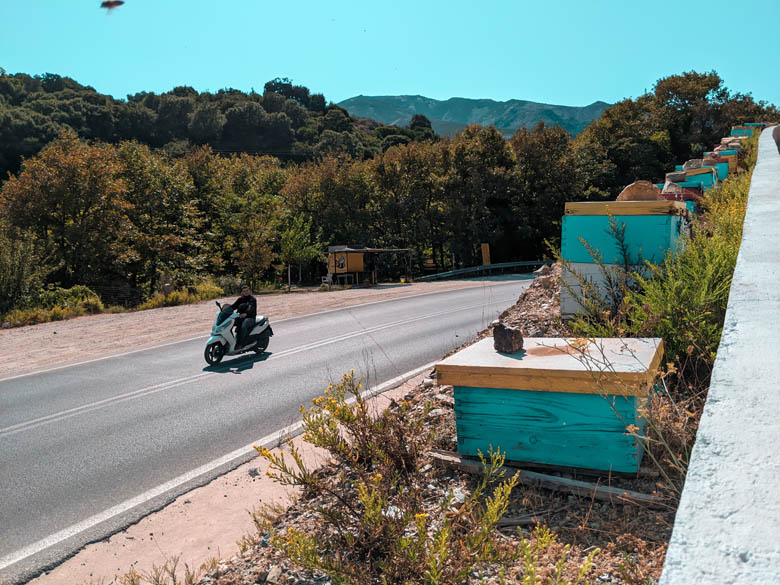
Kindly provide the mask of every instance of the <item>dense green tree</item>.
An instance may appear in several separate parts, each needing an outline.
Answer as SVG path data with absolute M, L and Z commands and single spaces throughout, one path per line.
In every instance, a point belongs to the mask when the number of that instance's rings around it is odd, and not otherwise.
M 218 106 L 212 103 L 206 103 L 197 106 L 190 118 L 188 126 L 188 135 L 191 141 L 196 144 L 212 144 L 217 142 L 221 139 L 224 126 L 226 122 L 226 118 L 221 112 Z
M 47 144 L 56 137 L 61 130 L 61 126 L 42 114 L 22 107 L 12 108 L 0 103 L 0 181 L 4 180 L 8 174 L 17 172 L 21 163 L 21 157 L 30 157 L 36 154 Z
M 113 147 L 105 144 L 86 145 L 71 132 L 61 134 L 59 138 L 48 145 L 35 157 L 24 161 L 20 172 L 5 183 L 0 194 L 0 211 L 10 226 L 31 232 L 45 245 L 55 264 L 60 267 L 53 275 L 54 280 L 66 286 L 77 284 L 99 284 L 121 272 L 121 267 L 131 254 L 126 236 L 132 229 L 127 216 L 130 206 L 125 200 L 126 184 L 120 177 L 121 167 Z
M 34 234 L 17 230 L 0 221 L 0 315 L 5 313 L 17 306 L 22 300 L 38 291 L 44 285 L 46 276 L 53 271 L 54 267 L 48 263 L 43 247 Z
M 195 102 L 192 97 L 179 97 L 173 94 L 167 94 L 160 97 L 159 106 L 157 109 L 157 136 L 159 143 L 165 143 L 173 140 L 186 138 L 188 134 L 188 125 L 191 114 L 194 108 Z
M 303 86 L 293 85 L 291 80 L 287 78 L 277 78 L 266 83 L 264 87 L 265 93 L 275 93 L 290 99 L 294 100 L 303 107 L 309 108 L 311 100 L 309 89 Z
M 516 132 L 510 143 L 516 159 L 515 174 L 516 180 L 511 203 L 511 211 L 515 226 L 507 226 L 501 231 L 507 235 L 511 229 L 517 231 L 502 244 L 517 246 L 515 257 L 529 259 L 542 257 L 546 253 L 545 241 L 560 242 L 561 219 L 563 215 L 565 202 L 582 199 L 582 186 L 570 144 L 569 134 L 560 126 L 546 126 L 541 122 L 532 130 L 522 129 Z
M 291 268 L 293 264 L 299 265 L 299 278 L 301 273 L 300 265 L 323 256 L 322 247 L 316 235 L 312 234 L 312 219 L 297 214 L 289 217 L 280 235 L 280 259 L 287 267 L 288 291 L 291 287 Z
M 133 287 L 144 288 L 149 294 L 156 290 L 160 277 L 165 273 L 174 275 L 178 272 L 191 275 L 204 267 L 198 254 L 200 247 L 198 232 L 199 223 L 198 212 L 193 200 L 194 186 L 185 164 L 180 161 L 171 163 L 159 155 L 153 154 L 147 146 L 134 142 L 125 142 L 118 149 L 117 153 L 121 168 L 120 175 L 127 187 L 124 198 L 130 205 L 127 212 L 132 229 L 128 237 L 132 251 L 125 260 L 125 270 Z
M 502 224 L 496 212 L 505 213 L 512 196 L 513 186 L 513 155 L 507 142 L 495 127 L 485 128 L 472 124 L 458 134 L 447 146 L 449 163 L 449 169 L 444 180 L 445 201 L 449 210 L 449 219 L 457 229 L 453 231 L 450 249 L 458 265 L 472 266 L 480 260 L 480 243 L 494 244 L 503 237 Z
M 330 105 L 321 121 L 322 130 L 329 130 L 335 132 L 348 132 L 352 130 L 353 125 L 351 120 L 347 111 L 340 107 L 334 105 Z
M 157 115 L 155 111 L 138 102 L 116 103 L 114 110 L 114 124 L 115 134 L 114 139 L 136 140 L 152 146 L 158 145 L 155 134 L 157 125 Z

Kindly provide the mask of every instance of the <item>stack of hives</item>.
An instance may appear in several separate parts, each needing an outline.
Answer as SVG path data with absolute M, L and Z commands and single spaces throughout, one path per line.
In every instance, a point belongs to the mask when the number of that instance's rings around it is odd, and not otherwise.
M 739 161 L 744 155 L 743 141 L 766 125 L 760 123 L 751 123 L 733 127 L 730 135 L 699 159 L 691 159 L 666 174 L 664 183 L 654 185 L 646 181 L 638 181 L 626 187 L 614 203 L 567 203 L 563 219 L 561 253 L 566 265 L 563 271 L 564 285 L 561 292 L 561 313 L 563 317 L 571 317 L 583 308 L 581 303 L 583 287 L 593 288 L 605 299 L 610 295 L 610 284 L 628 268 L 634 270 L 641 269 L 645 260 L 659 265 L 668 252 L 677 250 L 685 240 L 683 236 L 690 235 L 690 225 L 704 192 L 716 186 L 737 170 Z M 618 241 L 611 232 L 617 224 L 624 232 L 623 242 Z
M 501 449 L 510 460 L 538 465 L 595 470 L 605 472 L 637 472 L 644 451 L 640 439 L 645 423 L 640 413 L 650 394 L 663 353 L 662 339 L 575 339 L 530 338 L 519 352 L 501 353 L 494 347 L 492 339 L 484 339 L 437 364 L 439 382 L 454 385 L 458 449 L 462 455 L 474 457 L 492 447 Z M 581 308 L 576 294 L 583 283 L 606 296 L 609 272 L 641 267 L 643 260 L 660 265 L 670 251 L 681 247 L 701 195 L 737 170 L 737 164 L 744 151 L 743 140 L 764 125 L 749 124 L 733 127 L 732 134 L 700 159 L 690 160 L 666 175 L 665 183 L 656 186 L 644 180 L 629 185 L 614 202 L 567 202 L 562 224 L 563 283 L 561 294 L 561 314 L 568 317 Z

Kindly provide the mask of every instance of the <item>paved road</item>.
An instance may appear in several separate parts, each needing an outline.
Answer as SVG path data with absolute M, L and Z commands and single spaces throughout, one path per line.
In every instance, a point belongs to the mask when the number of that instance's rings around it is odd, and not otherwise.
M 471 338 L 514 301 L 530 281 L 516 280 L 473 288 L 399 299 L 273 322 L 274 334 L 267 354 L 226 359 L 218 368 L 206 368 L 202 356 L 205 339 L 174 344 L 0 382 L 0 582 L 19 582 L 66 557 L 88 542 L 100 539 L 247 459 L 247 446 L 299 420 L 298 408 L 320 393 L 329 381 L 353 367 L 377 385 L 441 358 L 445 353 Z

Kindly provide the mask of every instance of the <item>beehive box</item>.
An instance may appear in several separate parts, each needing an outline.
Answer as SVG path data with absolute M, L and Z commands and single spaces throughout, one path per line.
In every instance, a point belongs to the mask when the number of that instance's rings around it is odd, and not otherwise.
M 614 282 L 618 282 L 626 268 L 622 265 L 610 264 L 578 263 L 566 263 L 563 267 L 561 272 L 562 284 L 560 294 L 560 309 L 561 315 L 565 320 L 574 317 L 578 312 L 582 312 L 584 308 L 581 303 L 584 295 L 582 287 L 587 287 L 590 291 L 604 299 L 608 299 L 610 294 L 609 287 L 607 283 L 607 274 Z M 629 265 L 630 272 L 639 272 L 647 277 L 645 265 Z
M 735 172 L 737 167 L 737 150 L 723 150 L 721 151 L 716 151 L 705 153 L 705 156 L 710 155 L 714 157 L 719 159 L 719 162 L 728 162 L 728 171 L 731 173 Z
M 706 190 L 716 186 L 718 182 L 718 174 L 717 169 L 710 167 L 703 167 L 705 168 L 693 169 L 686 171 L 687 181 L 688 182 L 700 183 L 703 189 Z
M 637 261 L 641 253 L 642 259 L 659 264 L 670 249 L 674 249 L 679 245 L 682 234 L 686 233 L 688 222 L 687 206 L 682 202 L 674 201 L 638 201 L 634 202 L 566 202 L 562 226 L 562 256 L 565 261 L 576 263 L 594 263 L 593 258 L 579 238 L 584 239 L 591 247 L 598 250 L 606 264 L 621 264 L 625 260 L 616 240 L 609 232 L 610 216 L 620 225 L 625 224 L 625 240 L 631 261 Z
M 716 169 L 717 175 L 717 180 L 721 181 L 725 180 L 728 176 L 729 169 L 728 160 L 723 162 L 718 162 L 712 166 L 706 166 L 702 168 L 712 168 Z
M 436 366 L 438 382 L 454 386 L 458 452 L 469 457 L 499 447 L 510 461 L 611 472 L 632 473 L 637 471 L 642 457 L 642 446 L 630 430 L 643 434 L 645 425 L 641 412 L 649 396 L 663 352 L 663 342 L 659 339 L 597 339 L 577 345 L 578 340 L 557 338 L 526 338 L 523 351 L 513 354 L 504 354 L 494 351 L 492 338 L 486 338 L 448 357 Z
M 732 137 L 741 136 L 752 136 L 753 130 L 754 129 L 742 126 L 733 126 L 730 134 Z

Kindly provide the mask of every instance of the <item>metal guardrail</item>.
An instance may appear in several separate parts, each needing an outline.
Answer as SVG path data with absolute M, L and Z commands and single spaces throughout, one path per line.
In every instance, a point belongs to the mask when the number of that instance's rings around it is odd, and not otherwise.
M 523 261 L 499 263 L 474 267 L 453 270 L 415 278 L 415 282 L 430 280 L 444 279 L 464 276 L 469 275 L 478 275 L 491 272 L 495 270 L 502 270 L 510 268 L 533 266 L 540 266 L 544 264 L 550 263 L 550 261 L 539 260 L 537 261 Z

